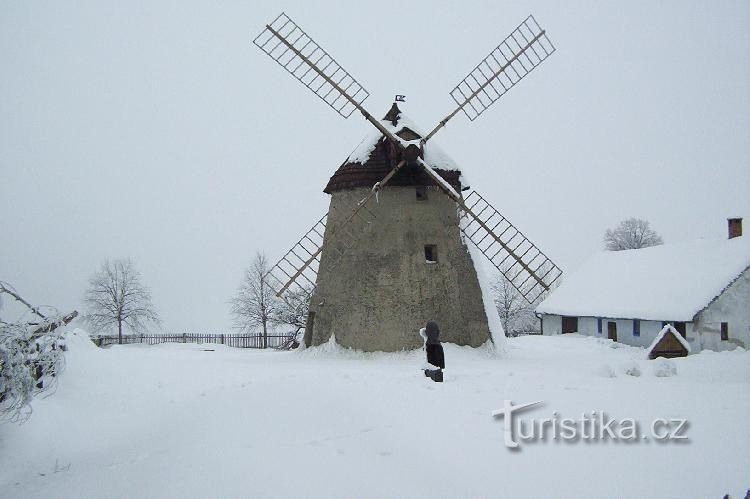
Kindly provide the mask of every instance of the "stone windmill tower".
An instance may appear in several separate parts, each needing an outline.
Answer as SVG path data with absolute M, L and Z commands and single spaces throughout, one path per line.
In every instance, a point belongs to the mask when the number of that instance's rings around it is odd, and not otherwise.
M 376 128 L 331 177 L 324 191 L 331 195 L 330 209 L 279 261 L 265 277 L 277 295 L 295 307 L 309 301 L 305 345 L 319 345 L 334 336 L 341 345 L 368 351 L 396 351 L 422 345 L 416 331 L 430 318 L 441 324 L 442 340 L 476 347 L 491 339 L 487 310 L 494 312 L 488 289 L 484 289 L 476 269 L 477 259 L 483 254 L 513 285 L 524 299 L 533 303 L 562 275 L 559 268 L 477 192 L 462 184 L 460 170 L 429 139 L 460 111 L 472 121 L 556 50 L 544 32 L 530 15 L 450 92 L 458 106 L 426 135 L 404 116 L 395 103 L 382 120 L 376 119 L 361 106 L 369 93 L 283 12 L 253 42 L 346 119 L 357 110 Z

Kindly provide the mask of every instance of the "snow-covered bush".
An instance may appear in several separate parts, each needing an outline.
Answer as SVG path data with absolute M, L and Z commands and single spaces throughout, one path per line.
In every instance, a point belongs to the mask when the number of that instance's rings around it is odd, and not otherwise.
M 668 377 L 673 376 L 677 374 L 677 369 L 675 364 L 673 360 L 665 358 L 657 358 L 654 365 L 653 370 L 654 375 L 658 377 Z
M 642 372 L 639 366 L 636 362 L 632 360 L 622 365 L 622 369 L 625 374 L 629 376 L 637 377 L 641 376 Z
M 24 300 L 9 284 L 0 282 L 0 295 L 8 294 L 28 308 L 34 319 L 24 316 L 13 322 L 7 322 L 0 317 L 0 420 L 23 421 L 32 413 L 30 403 L 35 396 L 54 387 L 56 377 L 64 367 L 64 355 L 65 347 L 60 326 L 67 324 L 77 316 L 77 311 L 63 316 L 56 313 L 44 313 Z
M 0 419 L 15 420 L 25 420 L 31 414 L 30 403 L 33 397 L 54 387 L 55 376 L 61 372 L 64 367 L 64 342 L 58 329 L 39 334 L 40 327 L 17 324 L 0 323 Z M 55 323 L 59 319 L 54 319 L 42 325 L 41 329 Z

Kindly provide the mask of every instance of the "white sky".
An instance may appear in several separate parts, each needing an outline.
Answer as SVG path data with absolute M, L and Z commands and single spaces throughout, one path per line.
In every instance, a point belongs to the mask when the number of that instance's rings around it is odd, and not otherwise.
M 398 93 L 407 95 L 406 113 L 427 130 L 452 109 L 448 91 L 531 12 L 559 50 L 474 123 L 459 115 L 434 140 L 461 165 L 475 187 L 564 269 L 571 269 L 600 248 L 603 231 L 629 215 L 647 218 L 667 242 L 705 237 L 726 237 L 726 216 L 743 216 L 750 225 L 750 1 L 496 2 L 73 2 L 16 2 L 0 5 L 0 279 L 11 281 L 31 302 L 78 309 L 89 276 L 106 257 L 131 256 L 151 290 L 168 332 L 228 330 L 230 321 L 227 303 L 253 253 L 261 248 L 275 261 L 327 209 L 328 197 L 321 192 L 329 177 L 372 126 L 356 115 L 345 121 L 250 43 L 263 27 L 283 9 L 373 94 L 364 105 L 380 118 Z

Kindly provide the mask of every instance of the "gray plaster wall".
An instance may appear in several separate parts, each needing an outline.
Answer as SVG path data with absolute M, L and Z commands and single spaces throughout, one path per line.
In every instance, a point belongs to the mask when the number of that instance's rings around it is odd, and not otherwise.
M 608 338 L 608 322 L 615 322 L 618 342 L 633 346 L 648 347 L 663 327 L 661 321 L 640 320 L 640 335 L 636 337 L 632 319 L 601 318 L 601 331 L 599 331 L 599 318 L 578 316 L 578 334 L 604 338 Z M 554 335 L 561 334 L 562 322 L 562 317 L 558 315 L 542 314 L 542 318 L 544 335 Z
M 701 312 L 697 314 L 694 328 L 695 342 L 690 345 L 700 349 L 723 350 L 739 346 L 750 349 L 750 268 L 747 269 Z M 725 341 L 721 341 L 721 322 L 727 322 L 729 339 Z
M 479 284 L 473 261 L 461 239 L 455 203 L 436 187 L 427 187 L 427 201 L 418 201 L 414 187 L 387 187 L 380 192 L 378 203 L 373 199 L 368 205 L 377 218 L 370 224 L 358 220 L 347 226 L 347 230 L 364 233 L 356 246 L 346 251 L 340 261 L 332 270 L 328 269 L 335 248 L 344 242 L 337 229 L 350 214 L 358 202 L 370 192 L 367 188 L 338 191 L 332 194 L 316 290 L 312 296 L 305 343 L 315 345 L 327 342 L 333 333 L 339 345 L 366 351 L 395 351 L 420 347 L 423 341 L 417 333 L 427 320 L 435 320 L 441 328 L 441 341 L 478 347 L 491 338 Z M 424 245 L 436 245 L 438 263 L 426 263 Z

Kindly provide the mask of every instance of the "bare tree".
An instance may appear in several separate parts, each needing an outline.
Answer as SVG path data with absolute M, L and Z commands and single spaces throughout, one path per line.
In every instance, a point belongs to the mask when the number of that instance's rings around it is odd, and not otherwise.
M 64 353 L 65 347 L 61 331 L 61 326 L 67 325 L 79 314 L 75 311 L 61 316 L 55 309 L 42 311 L 25 300 L 10 284 L 0 281 L 0 297 L 7 294 L 25 306 L 27 313 L 20 318 L 9 322 L 0 317 L 0 419 L 22 421 L 28 418 L 31 412 L 30 403 L 34 397 L 53 387 L 57 376 L 64 367 Z
M 498 275 L 491 285 L 494 301 L 498 311 L 504 330 L 508 336 L 515 336 L 520 332 L 527 332 L 533 330 L 535 325 L 535 319 L 533 308 L 516 289 L 504 275 Z
M 263 338 L 263 348 L 267 347 L 268 326 L 275 322 L 279 308 L 279 302 L 266 279 L 270 266 L 267 258 L 263 252 L 256 252 L 251 264 L 245 271 L 236 295 L 230 300 L 231 312 L 233 316 L 234 325 L 242 331 L 252 331 L 258 328 L 262 328 Z
M 118 332 L 118 342 L 122 344 L 123 325 L 128 326 L 133 332 L 142 332 L 148 323 L 159 324 L 160 320 L 152 304 L 150 291 L 141 281 L 141 275 L 134 267 L 130 259 L 120 259 L 112 261 L 107 260 L 101 264 L 100 268 L 89 280 L 89 287 L 85 294 L 84 301 L 88 307 L 86 319 L 93 327 L 99 329 L 107 329 L 116 325 Z
M 606 250 L 615 251 L 644 248 L 663 244 L 663 240 L 650 226 L 649 222 L 645 220 L 636 218 L 629 218 L 622 221 L 613 229 L 607 229 L 604 236 L 603 240 Z
M 286 325 L 296 328 L 293 337 L 293 342 L 297 342 L 297 338 L 300 331 L 306 327 L 306 321 L 309 309 L 310 297 L 312 292 L 311 287 L 304 287 L 300 286 L 293 290 L 291 289 L 287 290 L 283 298 L 278 305 L 277 311 L 273 319 L 274 323 L 280 325 Z

